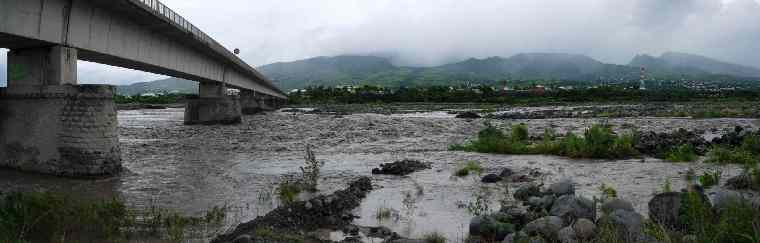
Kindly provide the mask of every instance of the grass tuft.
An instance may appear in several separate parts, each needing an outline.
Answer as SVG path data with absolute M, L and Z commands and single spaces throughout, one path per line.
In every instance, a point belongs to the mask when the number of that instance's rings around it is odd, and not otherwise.
M 445 236 L 438 232 L 433 232 L 424 235 L 423 239 L 425 243 L 443 243 L 447 242 L 447 240 Z
M 471 174 L 480 174 L 484 171 L 481 165 L 478 161 L 469 161 L 459 166 L 461 167 L 455 171 L 455 176 L 461 177 L 465 177 Z
M 691 144 L 686 144 L 675 147 L 666 155 L 666 160 L 672 162 L 692 162 L 697 160 L 698 156 L 694 148 Z

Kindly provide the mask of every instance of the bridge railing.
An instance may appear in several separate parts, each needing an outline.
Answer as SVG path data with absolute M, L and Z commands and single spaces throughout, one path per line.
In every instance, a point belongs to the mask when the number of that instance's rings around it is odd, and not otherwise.
M 154 11 L 160 15 L 164 16 L 190 33 L 204 42 L 212 42 L 216 43 L 216 41 L 211 38 L 184 18 L 169 8 L 158 0 L 140 0 L 140 2 L 147 6 Z

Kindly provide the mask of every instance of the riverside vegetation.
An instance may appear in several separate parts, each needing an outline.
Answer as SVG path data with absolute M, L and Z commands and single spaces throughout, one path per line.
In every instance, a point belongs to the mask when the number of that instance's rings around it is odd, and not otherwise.
M 0 243 L 52 242 L 60 243 L 69 242 L 127 242 L 131 240 L 152 239 L 164 239 L 170 242 L 183 242 L 189 234 L 208 234 L 201 237 L 208 237 L 219 232 L 205 232 L 202 228 L 218 226 L 226 217 L 227 207 L 214 207 L 200 217 L 184 216 L 170 210 L 162 209 L 154 206 L 147 210 L 141 211 L 129 209 L 123 201 L 118 199 L 95 201 L 76 199 L 69 196 L 50 192 L 20 192 L 4 195 L 0 201 Z

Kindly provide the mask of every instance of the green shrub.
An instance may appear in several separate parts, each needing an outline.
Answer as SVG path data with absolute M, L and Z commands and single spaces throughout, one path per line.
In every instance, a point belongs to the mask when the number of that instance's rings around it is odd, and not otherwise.
M 709 163 L 728 164 L 740 164 L 744 165 L 753 164 L 757 163 L 759 157 L 749 152 L 742 149 L 731 149 L 724 146 L 713 146 L 707 155 L 707 159 L 705 162 Z
M 584 134 L 585 147 L 583 147 L 584 152 L 586 156 L 584 157 L 595 158 L 614 158 L 614 155 L 610 154 L 610 149 L 614 143 L 615 137 L 610 127 L 598 124 L 594 124 L 591 128 L 586 130 Z
M 686 144 L 675 147 L 666 155 L 666 160 L 672 162 L 692 162 L 697 160 L 697 155 L 694 148 L 691 144 Z
M 435 232 L 431 233 L 425 234 L 423 238 L 425 243 L 445 243 L 447 240 L 442 234 L 437 232 Z
M 600 190 L 605 198 L 617 198 L 617 192 L 615 188 L 606 184 L 602 184 L 600 187 Z
M 469 175 L 473 173 L 477 174 L 481 174 L 483 170 L 483 169 L 479 162 L 477 161 L 469 161 L 459 166 L 461 167 L 460 168 L 456 170 L 455 175 L 459 177 L 464 177 Z
M 277 194 L 280 201 L 284 203 L 290 203 L 295 202 L 299 195 L 303 189 L 300 183 L 294 182 L 290 180 L 286 180 L 279 184 L 277 190 Z
M 618 136 L 614 139 L 612 148 L 614 156 L 618 158 L 623 158 L 633 156 L 639 154 L 638 150 L 634 149 L 637 141 L 637 138 L 634 132 L 629 133 Z
M 304 166 L 300 167 L 302 174 L 302 189 L 312 192 L 316 192 L 318 190 L 317 187 L 320 176 L 320 172 L 325 163 L 326 162 L 317 160 L 311 148 L 311 145 L 306 145 L 306 154 L 304 157 L 305 161 Z
M 156 207 L 151 207 L 145 214 L 141 213 L 141 219 L 138 223 L 135 211 L 128 209 L 123 201 L 116 199 L 100 201 L 88 201 L 75 199 L 65 195 L 48 192 L 26 192 L 9 194 L 0 200 L 0 242 L 76 242 L 80 239 L 87 239 L 93 242 L 127 242 L 127 236 L 139 235 L 143 233 L 157 233 L 161 229 L 165 229 L 166 236 L 173 242 L 179 242 L 183 240 L 187 227 L 221 223 L 226 216 L 227 207 L 215 207 L 200 217 L 186 217 L 174 212 Z
M 124 203 L 116 199 L 96 202 L 87 202 L 79 200 L 60 194 L 41 192 L 32 192 L 28 193 L 13 193 L 4 197 L 0 203 L 0 242 L 15 242 L 29 240 L 34 241 L 65 242 L 68 237 L 74 237 L 76 233 L 96 239 L 112 241 L 123 239 L 125 233 L 120 230 L 122 226 L 131 225 L 134 221 L 133 215 L 129 213 Z
M 713 187 L 711 186 L 719 185 L 721 179 L 722 173 L 722 171 L 718 170 L 717 170 L 713 172 L 706 172 L 702 175 L 698 177 L 700 184 L 701 185 L 706 189 Z
M 529 131 L 527 125 L 523 124 L 517 124 L 519 125 L 514 125 L 512 126 L 511 137 L 513 141 L 519 143 L 523 143 L 528 142 L 529 138 Z
M 542 139 L 534 143 L 529 140 L 528 127 L 521 124 L 513 127 L 511 135 L 507 136 L 501 131 L 490 125 L 479 132 L 476 139 L 465 145 L 451 145 L 449 149 L 485 153 L 512 154 L 548 154 L 564 156 L 575 158 L 588 158 L 607 159 L 624 158 L 640 154 L 635 148 L 636 138 L 633 132 L 621 135 L 616 135 L 609 126 L 597 124 L 586 130 L 583 138 L 569 132 L 564 138 L 557 140 L 553 130 L 547 128 Z
M 754 155 L 759 155 L 760 153 L 760 137 L 751 135 L 749 136 L 745 136 L 745 137 L 740 148 L 742 150 L 750 153 Z

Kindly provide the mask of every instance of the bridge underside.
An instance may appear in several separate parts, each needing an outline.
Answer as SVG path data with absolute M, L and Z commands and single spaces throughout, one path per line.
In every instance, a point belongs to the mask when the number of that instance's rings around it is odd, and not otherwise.
M 187 101 L 185 124 L 239 124 L 242 115 L 273 109 L 284 103 L 285 96 L 265 78 L 215 42 L 193 36 L 156 13 L 145 10 L 138 0 L 0 0 L 0 37 L 0 48 L 8 48 L 8 88 L 0 88 L 0 166 L 34 172 L 68 176 L 94 176 L 111 175 L 120 171 L 121 165 L 113 85 L 79 85 L 77 81 L 77 61 L 82 60 L 172 76 L 200 82 L 199 98 Z M 227 96 L 227 88 L 235 88 L 241 91 L 239 96 Z

